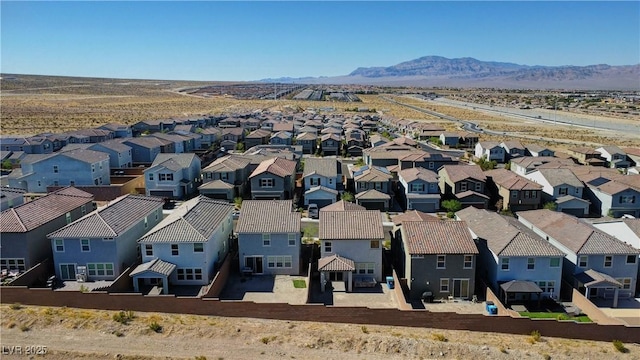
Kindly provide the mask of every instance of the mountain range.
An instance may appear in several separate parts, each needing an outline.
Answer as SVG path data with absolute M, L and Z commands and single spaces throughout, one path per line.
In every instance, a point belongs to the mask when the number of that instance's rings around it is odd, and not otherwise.
M 483 61 L 468 57 L 451 59 L 439 56 L 427 56 L 386 67 L 361 67 L 344 76 L 265 79 L 259 81 L 266 82 L 274 82 L 318 84 L 355 84 L 370 85 L 442 87 L 482 87 L 532 89 L 583 89 L 640 90 L 640 64 L 633 65 L 615 66 L 603 64 L 583 66 L 533 66 L 491 61 Z

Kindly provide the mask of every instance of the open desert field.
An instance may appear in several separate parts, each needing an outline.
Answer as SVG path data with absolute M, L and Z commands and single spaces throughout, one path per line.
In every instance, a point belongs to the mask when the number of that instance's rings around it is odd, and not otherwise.
M 529 336 L 522 336 L 415 328 L 268 320 L 154 313 L 138 313 L 126 324 L 114 321 L 115 311 L 88 310 L 29 306 L 2 305 L 1 340 L 4 351 L 3 359 L 24 359 L 24 355 L 6 355 L 11 346 L 46 346 L 46 359 L 307 359 L 419 359 L 511 359 L 516 358 L 539 359 L 640 359 L 640 345 L 625 344 L 627 353 L 619 353 L 611 343 L 588 341 Z M 151 323 L 157 324 L 157 332 L 151 329 Z

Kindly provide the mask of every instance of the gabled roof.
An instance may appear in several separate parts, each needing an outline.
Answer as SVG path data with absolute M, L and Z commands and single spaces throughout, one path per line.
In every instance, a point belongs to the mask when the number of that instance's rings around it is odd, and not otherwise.
M 113 131 L 121 130 L 125 130 L 130 129 L 130 125 L 114 123 L 108 123 L 98 127 L 100 128 L 104 128 Z
M 590 225 L 585 223 L 570 215 L 545 209 L 519 212 L 518 217 L 527 221 L 562 244 L 574 253 L 583 255 L 592 254 L 637 254 L 638 250 L 629 245 L 622 242 Z
M 599 150 L 606 151 L 609 155 L 618 154 L 626 155 L 626 154 L 622 149 L 617 146 L 613 145 L 608 145 L 610 146 L 604 146 L 596 149 L 595 151 L 600 152 L 602 152 Z
M 292 122 L 280 122 L 282 123 L 277 123 L 273 124 L 273 131 L 277 132 L 280 131 L 293 132 L 294 128 L 294 126 Z
M 552 150 L 546 147 L 541 146 L 536 144 L 527 144 L 525 148 L 531 152 L 533 152 L 538 153 L 544 151 L 552 151 Z
M 564 256 L 562 252 L 541 238 L 536 234 L 504 216 L 486 210 L 482 210 L 472 207 L 468 207 L 457 212 L 456 216 L 460 219 L 466 222 L 470 230 L 477 236 L 486 241 L 489 248 L 496 256 Z
M 541 168 L 537 170 L 547 181 L 553 187 L 565 184 L 575 187 L 580 188 L 584 187 L 583 183 L 577 178 L 571 170 L 565 168 L 549 169 L 545 169 Z
M 210 181 L 205 183 L 198 187 L 198 190 L 209 189 L 233 189 L 234 185 L 225 182 L 221 180 L 213 180 L 215 181 Z
M 427 221 L 441 221 L 438 217 L 425 213 L 416 210 L 412 210 L 395 216 L 392 219 L 395 225 L 400 225 L 404 222 Z
M 321 258 L 318 261 L 318 271 L 355 271 L 355 264 L 353 260 L 346 258 L 340 256 L 336 254 Z
M 151 273 L 160 275 L 164 276 L 168 276 L 178 267 L 174 264 L 156 258 L 151 261 L 139 265 L 128 275 L 131 277 L 145 273 Z
M 482 149 L 492 149 L 497 147 L 501 147 L 499 142 L 489 141 L 481 141 L 477 144 L 480 145 Z
M 320 209 L 321 213 L 323 211 L 351 211 L 366 210 L 366 208 L 357 204 L 350 202 L 342 200 L 341 200 L 333 204 L 329 205 L 328 205 Z
M 245 136 L 245 138 L 257 138 L 259 139 L 272 136 L 271 135 L 271 131 L 264 129 L 257 129 Z
M 228 219 L 234 208 L 232 204 L 225 202 L 210 199 L 204 196 L 199 196 L 184 203 L 164 219 L 146 234 L 138 240 L 138 243 L 173 243 L 184 242 L 188 243 L 197 242 L 206 242 L 223 222 Z
M 543 156 L 539 157 L 527 156 L 513 159 L 511 161 L 512 164 L 517 164 L 522 167 L 526 169 L 533 169 L 544 165 L 549 163 L 549 167 L 555 165 L 555 167 L 575 165 L 572 159 L 565 159 L 554 157 L 549 157 Z
M 317 135 L 315 133 L 309 132 L 302 132 L 304 133 L 300 133 L 296 138 L 298 140 L 315 140 L 317 139 Z
M 89 149 L 97 151 L 101 151 L 99 149 L 95 149 L 98 148 L 102 147 L 118 152 L 123 153 L 127 152 L 131 150 L 131 147 L 119 141 L 115 140 L 108 140 L 108 141 L 92 144 L 90 145 Z
M 208 166 L 203 169 L 202 172 L 231 172 L 242 169 L 247 168 L 251 162 L 251 160 L 245 157 L 237 155 L 232 154 L 217 159 L 212 163 Z
M 524 150 L 525 148 L 521 143 L 521 142 L 516 140 L 512 140 L 510 141 L 504 141 L 500 144 L 504 147 L 510 149 L 520 149 Z
M 481 168 L 477 165 L 445 165 L 439 170 L 446 172 L 448 175 L 449 179 L 455 183 L 469 178 L 480 181 L 484 182 L 486 181 L 486 177 Z
M 126 138 L 118 139 L 118 141 L 121 141 L 126 144 L 134 144 L 142 147 L 151 149 L 167 145 L 173 143 L 167 140 L 149 136 L 142 136 L 144 137 Z
M 7 233 L 22 233 L 31 231 L 81 206 L 92 202 L 93 195 L 75 188 L 64 188 L 37 199 L 3 211 L 0 214 L 0 232 Z
M 296 170 L 297 162 L 278 157 L 276 157 L 271 159 L 262 161 L 250 176 L 252 178 L 261 174 L 265 173 L 269 173 L 280 177 L 284 177 L 294 175 Z
M 418 179 L 428 183 L 438 183 L 438 177 L 436 173 L 430 170 L 419 167 L 415 168 L 410 168 L 402 170 L 398 172 L 398 176 L 408 183 L 409 183 Z
M 320 186 L 311 187 L 311 188 L 305 192 L 305 195 L 320 191 L 333 194 L 335 196 L 337 196 L 338 192 L 338 191 L 327 187 L 321 186 Z
M 478 251 L 465 222 L 461 221 L 431 221 L 411 222 L 407 221 L 402 224 L 403 241 L 405 239 L 409 254 L 421 255 L 436 254 L 478 254 Z
M 370 189 L 356 194 L 355 198 L 359 200 L 380 200 L 378 199 L 390 200 L 390 195 L 386 194 L 374 189 Z
M 502 284 L 500 286 L 505 292 L 510 293 L 541 293 L 543 292 L 540 288 L 535 282 L 531 281 L 516 280 L 512 280 Z
M 384 239 L 384 233 L 381 214 L 378 210 L 355 210 L 351 211 L 320 211 L 319 238 L 323 240 L 380 240 Z
M 94 211 L 54 232 L 47 235 L 50 238 L 114 238 L 119 236 L 155 209 L 160 210 L 165 201 L 160 198 L 135 195 L 126 195 L 115 200 L 100 210 Z
M 321 136 L 321 141 L 323 142 L 330 139 L 339 142 L 341 139 L 342 138 L 338 135 L 334 133 L 328 133 Z
M 242 207 L 236 230 L 237 233 L 300 233 L 300 224 L 301 218 L 300 213 L 293 211 L 293 200 L 247 200 L 242 203 Z
M 622 284 L 614 278 L 607 274 L 602 273 L 592 269 L 589 269 L 581 273 L 575 275 L 576 279 L 587 287 L 622 287 Z
M 372 167 L 368 166 L 364 166 L 359 168 L 353 168 L 354 180 L 358 182 L 385 182 L 391 180 L 392 176 L 386 168 L 382 168 L 374 166 Z
M 337 160 L 333 158 L 317 158 L 312 157 L 304 159 L 304 170 L 303 177 L 306 177 L 315 174 L 330 178 L 334 178 L 337 177 L 338 172 L 337 168 L 338 164 Z
M 491 178 L 495 184 L 503 188 L 510 190 L 542 190 L 543 186 L 534 182 L 515 173 L 511 171 L 504 169 L 493 169 L 495 170 L 486 171 L 485 174 L 486 176 Z

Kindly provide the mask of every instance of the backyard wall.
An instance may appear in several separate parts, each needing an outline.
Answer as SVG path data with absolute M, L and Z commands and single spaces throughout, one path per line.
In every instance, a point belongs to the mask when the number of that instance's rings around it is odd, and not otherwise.
M 517 312 L 510 309 L 507 309 L 501 301 L 494 293 L 488 285 L 486 288 L 486 301 L 492 301 L 498 310 L 498 316 L 509 316 L 513 318 L 521 318 L 522 316 Z
M 32 286 L 38 282 L 46 282 L 48 276 L 52 273 L 53 265 L 50 259 L 46 259 L 40 263 L 39 263 L 28 270 L 12 281 L 8 286 Z
M 218 298 L 220 294 L 224 288 L 227 282 L 230 272 L 232 260 L 237 254 L 229 252 L 226 256 L 208 289 L 202 297 L 209 298 Z
M 581 293 L 577 289 L 573 289 L 572 296 L 572 303 L 581 310 L 581 312 L 588 316 L 591 320 L 601 325 L 617 325 L 624 324 L 623 322 L 614 318 L 609 317 L 596 306 Z

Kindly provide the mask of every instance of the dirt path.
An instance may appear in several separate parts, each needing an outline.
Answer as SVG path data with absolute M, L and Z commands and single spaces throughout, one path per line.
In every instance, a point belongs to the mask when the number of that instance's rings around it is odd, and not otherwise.
M 191 359 L 204 357 L 208 359 L 342 359 L 386 359 L 405 358 L 471 359 L 475 358 L 508 359 L 518 358 L 537 359 L 618 359 L 640 359 L 640 345 L 626 345 L 630 353 L 623 354 L 616 351 L 610 343 L 541 337 L 537 342 L 533 336 L 504 335 L 463 331 L 452 331 L 416 328 L 304 322 L 149 313 L 137 313 L 126 325 L 113 320 L 115 312 L 62 308 L 2 306 L 0 310 L 3 319 L 0 333 L 1 359 L 24 359 L 27 346 L 46 346 L 46 359 Z M 161 332 L 155 333 L 148 325 L 154 322 L 161 326 Z M 8 354 L 17 350 L 16 346 L 21 346 L 23 354 Z

